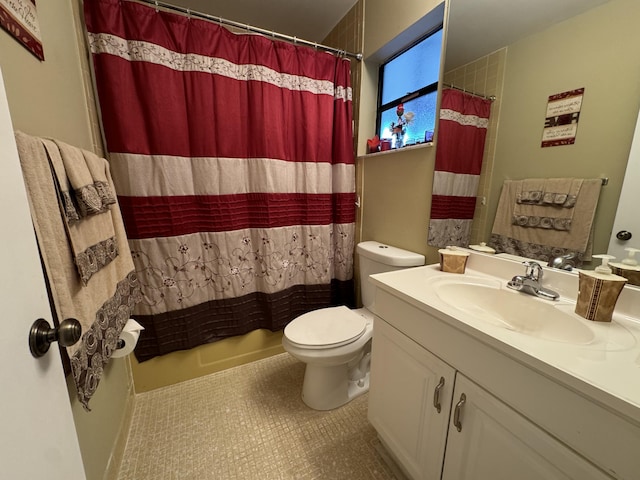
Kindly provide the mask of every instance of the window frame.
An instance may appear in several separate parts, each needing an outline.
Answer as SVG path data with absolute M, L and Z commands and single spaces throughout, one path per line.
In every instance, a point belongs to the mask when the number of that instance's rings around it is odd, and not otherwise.
M 425 96 L 438 90 L 439 80 L 391 101 L 384 104 L 382 104 L 383 87 L 384 69 L 386 65 L 423 41 L 439 32 L 444 30 L 444 23 L 439 23 L 419 38 L 390 57 L 380 64 L 378 71 L 378 89 L 376 115 L 376 122 L 375 131 L 380 132 L 381 128 L 382 114 L 391 108 L 419 97 Z M 442 65 L 442 51 L 439 60 Z M 444 41 L 444 31 L 443 33 L 443 43 Z

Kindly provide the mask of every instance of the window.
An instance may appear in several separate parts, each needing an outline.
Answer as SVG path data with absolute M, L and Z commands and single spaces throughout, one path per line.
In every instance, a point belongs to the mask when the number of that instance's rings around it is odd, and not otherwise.
M 391 148 L 397 148 L 418 143 L 431 142 L 436 120 L 436 107 L 442 40 L 442 24 L 436 30 L 382 64 L 379 77 L 379 94 L 376 129 L 381 140 L 391 140 Z

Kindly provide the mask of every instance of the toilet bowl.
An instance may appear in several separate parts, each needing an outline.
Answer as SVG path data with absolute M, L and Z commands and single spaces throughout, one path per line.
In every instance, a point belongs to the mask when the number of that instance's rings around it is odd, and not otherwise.
M 345 404 L 359 395 L 368 391 L 369 385 L 369 366 L 373 328 L 373 314 L 365 309 L 351 310 L 343 306 L 322 309 L 310 312 L 298 317 L 287 325 L 282 341 L 284 349 L 293 356 L 306 364 L 305 374 L 302 391 L 302 400 L 310 407 L 317 410 L 330 410 Z
M 356 250 L 359 256 L 362 299 L 365 308 L 352 310 L 344 306 L 324 308 L 306 313 L 293 320 L 285 327 L 282 342 L 284 349 L 293 356 L 306 364 L 305 374 L 302 389 L 302 399 L 307 406 L 317 410 L 330 410 L 343 405 L 360 395 L 368 391 L 371 350 L 374 322 L 374 316 L 370 309 L 373 302 L 374 287 L 369 284 L 368 279 L 370 274 L 396 270 L 413 266 L 424 265 L 425 256 L 372 241 L 359 243 Z

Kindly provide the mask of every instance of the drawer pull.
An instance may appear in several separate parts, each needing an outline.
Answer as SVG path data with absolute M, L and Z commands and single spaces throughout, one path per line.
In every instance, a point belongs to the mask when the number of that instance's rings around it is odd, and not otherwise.
M 453 422 L 458 432 L 462 431 L 462 426 L 460 418 L 462 409 L 464 405 L 466 402 L 466 395 L 463 393 L 460 398 L 459 402 L 457 403 L 455 408 Z
M 433 405 L 436 409 L 437 413 L 441 413 L 441 400 L 440 402 L 441 391 L 445 384 L 445 380 L 444 377 L 441 377 L 438 384 L 435 388 L 434 390 Z

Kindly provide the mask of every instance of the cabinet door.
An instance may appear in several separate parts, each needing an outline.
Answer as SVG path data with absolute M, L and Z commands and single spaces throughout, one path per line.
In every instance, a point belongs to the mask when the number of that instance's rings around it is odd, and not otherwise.
M 570 480 L 612 480 L 607 475 L 564 445 L 458 372 L 456 382 L 442 480 Z
M 448 420 L 450 412 L 455 370 L 382 320 L 376 317 L 374 327 L 368 416 L 386 447 L 413 480 L 440 480 Z

